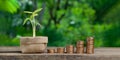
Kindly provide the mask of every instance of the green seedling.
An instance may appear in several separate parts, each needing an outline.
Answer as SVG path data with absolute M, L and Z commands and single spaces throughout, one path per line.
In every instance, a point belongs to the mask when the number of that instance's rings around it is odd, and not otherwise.
M 43 9 L 41 8 L 39 9 L 38 9 L 33 12 L 27 11 L 25 11 L 23 12 L 31 15 L 25 19 L 23 23 L 23 25 L 27 23 L 29 20 L 31 24 L 32 25 L 33 33 L 33 37 L 36 37 L 36 27 L 37 25 L 40 26 L 42 25 L 37 21 L 35 17 L 39 15 L 37 14 Z

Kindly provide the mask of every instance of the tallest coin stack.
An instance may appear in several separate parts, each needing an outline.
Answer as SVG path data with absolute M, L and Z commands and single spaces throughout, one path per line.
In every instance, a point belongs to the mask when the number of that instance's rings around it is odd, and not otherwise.
M 87 43 L 86 50 L 87 54 L 93 54 L 94 52 L 94 38 L 92 37 L 88 37 L 87 39 Z

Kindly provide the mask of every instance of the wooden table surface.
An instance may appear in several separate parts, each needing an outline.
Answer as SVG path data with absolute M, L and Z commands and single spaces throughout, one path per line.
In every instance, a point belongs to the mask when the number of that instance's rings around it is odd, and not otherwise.
M 38 53 L 34 54 L 36 53 L 32 54 L 22 54 L 19 47 L 0 47 L 0 60 L 120 60 L 120 48 L 97 48 L 95 49 L 95 53 L 93 54 L 75 54 L 77 53 L 71 54 L 65 54 L 67 53 L 62 54 L 54 53 L 55 54 L 42 53 Z

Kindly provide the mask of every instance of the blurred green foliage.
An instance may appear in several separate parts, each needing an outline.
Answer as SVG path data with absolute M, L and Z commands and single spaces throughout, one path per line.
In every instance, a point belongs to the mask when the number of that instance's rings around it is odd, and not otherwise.
M 12 13 L 17 12 L 18 7 L 19 9 L 18 1 L 16 0 L 0 0 L 0 10 L 3 11 L 9 12 Z
M 83 40 L 85 41 L 87 36 L 93 36 L 95 39 L 95 47 L 119 47 L 120 45 L 120 36 L 119 38 L 120 30 L 120 7 L 120 1 L 118 0 L 63 0 L 21 0 L 5 0 L 3 1 L 1 0 L 0 4 L 0 6 L 4 6 L 5 5 L 2 2 L 8 1 L 6 2 L 11 4 L 9 5 L 6 4 L 5 6 L 8 6 L 10 8 L 0 8 L 1 12 L 0 13 L 0 41 L 1 39 L 0 45 L 3 46 L 14 46 L 19 45 L 19 37 L 22 36 L 32 36 L 32 32 L 30 22 L 29 22 L 23 26 L 22 23 L 24 18 L 28 16 L 24 14 L 23 13 L 24 10 L 32 11 L 38 8 L 42 7 L 43 9 L 39 14 L 39 16 L 35 18 L 43 25 L 41 28 L 37 27 L 37 35 L 40 36 L 47 36 L 49 37 L 49 41 L 48 46 L 65 46 L 71 44 L 75 45 L 77 40 Z M 17 12 L 13 14 L 10 14 L 14 12 Z M 12 3 L 10 2 L 14 1 L 14 3 Z M 12 7 L 14 8 L 12 11 Z M 20 3 L 19 4 L 19 5 L 16 4 Z M 11 13 L 6 13 L 9 12 Z M 18 8 L 18 12 L 17 10 Z

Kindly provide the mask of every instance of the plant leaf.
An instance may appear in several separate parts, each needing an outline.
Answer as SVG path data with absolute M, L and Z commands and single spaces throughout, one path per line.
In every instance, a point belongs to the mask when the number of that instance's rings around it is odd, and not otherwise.
M 36 25 L 37 25 L 41 27 L 41 24 L 37 21 L 36 20 Z
M 29 22 L 30 18 L 26 18 L 23 23 L 23 26 L 28 20 Z
M 41 8 L 40 8 L 36 10 L 32 13 L 35 14 L 41 11 L 43 9 Z
M 34 17 L 39 15 L 37 14 L 33 14 Z
M 32 14 L 33 12 L 28 11 L 24 11 L 24 13 Z

